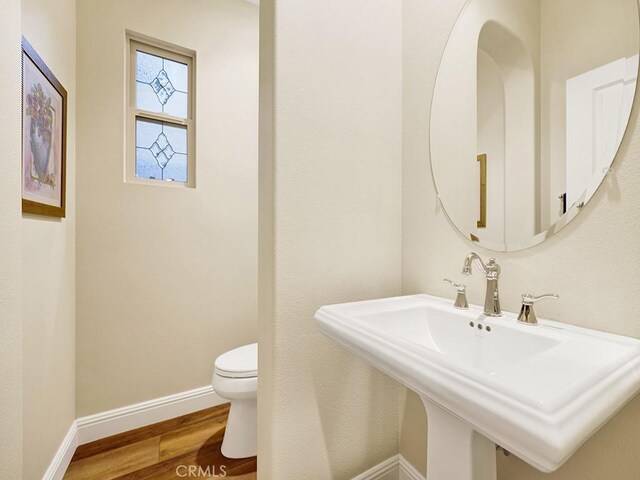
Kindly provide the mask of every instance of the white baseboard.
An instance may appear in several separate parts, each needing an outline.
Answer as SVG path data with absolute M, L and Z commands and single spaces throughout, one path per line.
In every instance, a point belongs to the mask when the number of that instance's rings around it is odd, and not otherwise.
M 43 480 L 62 480 L 74 453 L 78 445 L 78 438 L 76 422 L 73 421 L 59 448 L 43 477 Z
M 396 455 L 375 466 L 363 473 L 353 478 L 352 480 L 425 480 L 425 477 L 421 474 L 401 455 Z
M 422 474 L 410 463 L 401 455 L 399 455 L 399 469 L 400 471 L 399 480 L 426 480 L 425 476 Z
M 78 444 L 80 445 L 130 430 L 138 428 L 219 405 L 226 402 L 214 392 L 212 386 L 207 386 L 163 397 L 116 409 L 80 418 L 76 420 L 78 431 Z
M 382 462 L 352 479 L 353 480 L 399 480 L 399 455 L 396 455 Z
M 200 388 L 167 396 L 96 414 L 79 418 L 74 421 L 45 474 L 42 480 L 61 480 L 72 458 L 77 446 L 127 431 L 223 404 L 227 401 L 217 395 L 211 386 L 205 386 Z

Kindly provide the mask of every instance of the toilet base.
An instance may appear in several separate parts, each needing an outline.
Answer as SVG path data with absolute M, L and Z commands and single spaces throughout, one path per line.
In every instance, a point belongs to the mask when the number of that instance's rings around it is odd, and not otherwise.
M 257 398 L 251 398 L 249 399 L 240 399 L 232 400 L 223 441 L 221 448 L 221 452 L 225 457 L 234 459 L 252 457 L 257 455 Z

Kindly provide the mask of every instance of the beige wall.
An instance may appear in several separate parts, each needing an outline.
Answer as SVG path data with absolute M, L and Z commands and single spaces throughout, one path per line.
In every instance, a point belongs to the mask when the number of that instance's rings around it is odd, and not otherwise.
M 542 224 L 543 230 L 558 219 L 561 213 L 558 195 L 566 191 L 566 80 L 624 57 L 630 57 L 638 54 L 638 15 L 636 0 L 540 0 L 541 24 L 541 152 Z
M 167 0 L 84 0 L 78 3 L 78 158 L 78 213 L 77 368 L 78 416 L 82 416 L 210 384 L 214 359 L 228 349 L 257 340 L 257 131 L 258 7 L 238 0 L 190 0 L 186 3 Z M 123 183 L 125 52 L 125 28 L 197 51 L 197 189 L 188 189 Z
M 275 330 L 274 265 L 275 204 L 274 177 L 275 172 L 274 157 L 275 152 L 274 125 L 275 116 L 274 105 L 275 21 L 275 11 L 274 0 L 262 0 L 260 7 L 259 44 L 259 181 L 258 244 L 258 344 L 263 346 L 258 351 L 258 363 L 260 371 L 260 381 L 258 391 L 259 400 L 257 409 L 258 429 L 258 469 L 262 478 L 273 478 L 275 454 L 272 443 L 275 434 L 274 425 L 271 418 L 275 399 L 275 388 L 273 380 L 275 376 L 275 356 L 272 348 L 263 348 L 272 345 Z
M 0 18 L 0 81 L 0 105 L 0 143 L 2 147 L 0 158 L 3 173 L 0 177 L 0 370 L 0 447 L 0 479 L 22 479 L 23 444 L 22 388 L 23 382 L 22 334 L 21 257 L 20 180 L 21 133 L 20 126 L 21 58 L 20 53 L 20 0 L 3 0 Z
M 522 292 L 542 293 L 553 290 L 561 295 L 561 301 L 542 303 L 538 315 L 586 327 L 639 337 L 640 331 L 635 302 L 627 300 L 640 294 L 640 278 L 636 272 L 640 259 L 638 212 L 640 208 L 640 165 L 637 161 L 640 150 L 640 128 L 633 114 L 629 133 L 615 162 L 616 175 L 605 183 L 577 220 L 551 239 L 533 249 L 511 254 L 494 254 L 479 248 L 481 256 L 495 255 L 502 267 L 501 296 L 505 310 L 516 311 Z M 403 290 L 406 294 L 422 292 L 448 297 L 452 292 L 440 279 L 450 275 L 458 276 L 464 256 L 477 247 L 459 236 L 447 221 L 443 213 L 435 208 L 435 193 L 429 169 L 429 107 L 438 66 L 448 35 L 463 4 L 463 0 L 444 2 L 437 0 L 404 0 L 404 144 L 403 183 Z M 557 473 L 546 475 L 536 471 L 513 456 L 506 458 L 499 454 L 499 478 L 503 480 L 601 480 L 605 478 L 620 480 L 635 480 L 640 469 L 640 458 L 637 454 L 637 439 L 640 428 L 640 399 L 635 399 L 591 439 Z M 426 448 L 425 434 L 405 427 L 401 438 L 402 452 L 423 471 Z M 484 279 L 478 274 L 464 279 L 469 286 L 469 300 L 479 305 L 484 299 Z M 415 400 L 406 404 L 403 424 L 424 421 L 424 411 Z
M 264 49 L 261 56 L 260 253 L 260 308 L 259 457 L 258 473 L 260 480 L 323 479 L 348 479 L 398 452 L 399 387 L 391 380 L 322 336 L 312 322 L 316 309 L 325 304 L 394 295 L 400 291 L 401 227 L 400 223 L 401 197 L 401 2 L 382 0 L 345 2 L 338 0 L 303 2 L 297 0 L 262 1 L 261 26 Z
M 66 207 L 66 219 L 58 220 L 30 215 L 23 216 L 22 225 L 23 306 L 24 346 L 24 479 L 36 479 L 42 477 L 75 417 L 75 191 L 76 61 L 75 0 L 50 1 L 44 0 L 22 0 L 22 31 L 68 92 L 68 105 Z

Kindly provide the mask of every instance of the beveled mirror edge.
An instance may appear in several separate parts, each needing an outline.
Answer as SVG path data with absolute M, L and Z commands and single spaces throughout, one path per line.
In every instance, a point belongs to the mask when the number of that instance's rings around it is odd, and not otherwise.
M 429 107 L 429 164 L 431 176 L 437 202 L 448 222 L 461 237 L 472 244 L 490 251 L 505 253 L 523 251 L 537 246 L 561 231 L 579 215 L 598 191 L 609 175 L 615 175 L 615 165 L 624 143 L 628 140 L 632 120 L 640 107 L 638 106 L 640 90 L 640 62 L 638 67 L 636 87 L 630 113 L 621 140 L 611 161 L 608 169 L 603 169 L 599 176 L 594 176 L 576 203 L 567 209 L 566 213 L 544 230 L 525 241 L 515 244 L 494 243 L 475 240 L 473 234 L 461 230 L 450 216 L 444 201 L 440 194 L 433 165 L 432 126 L 434 99 L 438 85 L 438 79 L 446 51 L 448 45 L 458 22 L 473 0 L 466 0 L 458 15 L 448 35 L 438 64 Z M 638 51 L 640 54 L 640 0 L 634 0 L 638 22 Z

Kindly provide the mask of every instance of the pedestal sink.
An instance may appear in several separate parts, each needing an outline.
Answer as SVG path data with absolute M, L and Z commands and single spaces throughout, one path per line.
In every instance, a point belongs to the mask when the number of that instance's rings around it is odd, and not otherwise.
M 516 315 L 507 313 L 499 318 L 485 317 L 477 306 L 467 310 L 454 309 L 450 300 L 426 295 L 417 295 L 320 307 L 315 316 L 316 323 L 324 334 L 414 391 L 423 399 L 428 417 L 428 480 L 496 480 L 495 443 L 503 447 L 543 472 L 551 472 L 559 468 L 579 447 L 640 390 L 640 340 L 543 320 L 536 327 L 517 324 Z

